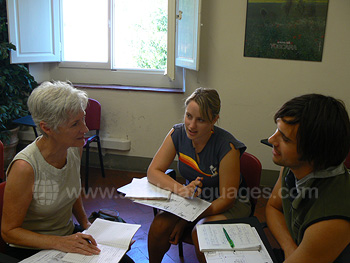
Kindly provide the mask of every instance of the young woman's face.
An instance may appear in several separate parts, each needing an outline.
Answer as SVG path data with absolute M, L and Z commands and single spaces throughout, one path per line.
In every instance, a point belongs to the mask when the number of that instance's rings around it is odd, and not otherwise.
M 187 137 L 192 140 L 199 140 L 208 138 L 209 135 L 210 137 L 211 132 L 216 120 L 212 122 L 204 120 L 201 115 L 199 105 L 194 101 L 189 102 L 189 103 L 186 108 L 184 120 L 185 125 L 186 129 Z

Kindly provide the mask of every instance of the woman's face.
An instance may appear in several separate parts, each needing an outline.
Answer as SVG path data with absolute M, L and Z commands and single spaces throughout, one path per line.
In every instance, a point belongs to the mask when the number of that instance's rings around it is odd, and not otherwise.
M 216 119 L 212 122 L 204 120 L 200 114 L 200 109 L 198 104 L 194 101 L 190 101 L 186 108 L 184 120 L 185 125 L 186 129 L 187 137 L 192 140 L 197 141 L 203 139 L 203 140 L 207 139 L 210 135 L 213 127 L 216 121 Z
M 69 147 L 83 147 L 85 142 L 84 139 L 85 134 L 89 131 L 85 123 L 85 112 L 81 110 L 77 115 L 73 116 L 70 117 L 68 121 L 58 127 L 58 132 L 54 134 L 56 135 L 55 136 L 59 142 Z

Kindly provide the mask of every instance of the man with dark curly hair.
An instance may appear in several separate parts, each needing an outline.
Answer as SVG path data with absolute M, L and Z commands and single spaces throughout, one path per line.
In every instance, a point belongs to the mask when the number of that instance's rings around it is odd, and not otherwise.
M 350 177 L 348 171 L 343 163 L 349 151 L 350 145 L 350 126 L 349 117 L 343 102 L 328 96 L 317 94 L 306 94 L 292 99 L 284 104 L 274 117 L 277 127 L 276 132 L 268 139 L 273 147 L 273 162 L 282 167 L 279 178 L 269 199 L 266 209 L 267 225 L 283 250 L 286 262 L 350 262 Z

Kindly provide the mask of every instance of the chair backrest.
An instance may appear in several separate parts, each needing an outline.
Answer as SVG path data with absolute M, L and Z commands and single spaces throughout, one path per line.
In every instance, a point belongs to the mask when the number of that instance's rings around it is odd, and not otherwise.
M 2 142 L 0 140 L 0 182 L 4 181 L 5 176 L 4 173 L 5 173 L 4 170 L 4 147 Z
M 97 100 L 89 98 L 88 100 L 88 104 L 86 110 L 85 109 L 86 114 L 85 118 L 86 124 L 89 130 L 98 130 L 100 129 L 101 109 L 101 105 Z
M 3 201 L 4 193 L 6 182 L 7 181 L 0 183 L 0 226 L 1 224 L 2 213 L 3 207 Z M 4 253 L 6 249 L 6 244 L 4 240 L 2 238 L 0 234 L 0 252 L 2 252 Z
M 250 194 L 250 200 L 252 204 L 252 215 L 254 214 L 255 208 L 256 202 L 257 204 L 258 197 L 254 195 L 254 190 L 253 192 L 250 190 L 260 187 L 260 183 L 262 168 L 261 161 L 253 155 L 249 153 L 245 152 L 241 157 L 240 162 L 240 170 L 246 182 L 248 188 L 248 194 Z

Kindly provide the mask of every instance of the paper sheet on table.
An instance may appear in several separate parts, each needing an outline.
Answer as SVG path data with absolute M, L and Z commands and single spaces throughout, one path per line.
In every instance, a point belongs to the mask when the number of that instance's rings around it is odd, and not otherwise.
M 182 197 L 175 194 L 171 194 L 170 200 L 166 201 L 160 200 L 135 200 L 136 203 L 138 203 L 154 207 L 174 214 L 188 221 L 193 221 L 197 219 L 199 215 L 203 213 L 203 212 L 212 204 L 208 202 L 197 197 L 192 199 Z
M 103 245 L 99 244 L 98 246 L 101 250 L 100 254 L 99 255 L 87 256 L 81 255 L 81 254 L 69 253 L 62 259 L 66 260 L 63 262 L 76 263 L 118 263 L 127 251 L 127 249 L 117 248 Z
M 26 259 L 19 262 L 22 263 L 80 263 L 118 263 L 127 251 L 127 249 L 123 248 L 117 248 L 103 245 L 99 244 L 98 246 L 101 250 L 100 254 L 92 256 L 85 256 L 80 254 L 72 253 L 66 253 L 61 251 L 53 250 L 43 250 Z
M 261 250 L 259 251 L 224 251 L 204 252 L 204 253 L 207 263 L 273 263 L 272 259 L 268 253 L 266 248 L 263 243 L 258 233 L 254 227 L 253 229 L 254 233 L 256 234 L 260 242 L 261 246 Z
M 67 262 L 62 260 L 62 259 L 66 254 L 65 252 L 54 250 L 43 250 L 19 262 L 22 263 L 65 263 Z
M 163 189 L 152 184 L 148 182 L 147 177 L 142 177 L 144 178 L 133 178 L 132 182 L 129 184 L 124 186 L 117 189 L 119 192 L 124 193 L 126 198 L 134 199 L 163 200 L 169 200 L 171 193 L 170 191 Z

